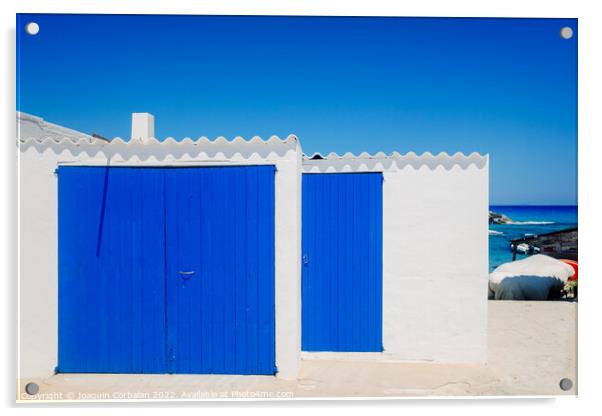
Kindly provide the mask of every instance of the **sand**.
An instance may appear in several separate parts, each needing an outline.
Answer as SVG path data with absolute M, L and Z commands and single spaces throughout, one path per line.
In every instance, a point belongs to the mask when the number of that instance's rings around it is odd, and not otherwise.
M 577 395 L 576 342 L 577 303 L 563 302 L 489 301 L 488 360 L 486 364 L 457 364 L 425 362 L 379 362 L 372 360 L 359 360 L 313 359 L 306 356 L 301 361 L 300 379 L 288 381 L 269 376 L 190 375 L 122 375 L 100 374 L 58 374 L 42 380 L 20 380 L 19 400 L 69 400 L 186 399 L 277 398 L 282 399 L 316 397 L 381 397 L 444 396 Z M 33 397 L 23 393 L 24 383 L 36 381 L 40 387 L 38 395 Z M 574 386 L 568 391 L 560 390 L 559 383 L 562 378 L 571 378 Z

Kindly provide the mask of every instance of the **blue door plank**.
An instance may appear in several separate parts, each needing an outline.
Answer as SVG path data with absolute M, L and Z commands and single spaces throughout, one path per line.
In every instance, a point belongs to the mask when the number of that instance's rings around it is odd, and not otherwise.
M 249 356 L 248 359 L 248 370 L 251 374 L 257 372 L 258 366 L 258 358 L 257 354 L 259 339 L 259 335 L 257 331 L 258 311 L 255 304 L 257 293 L 256 279 L 251 278 L 258 275 L 258 258 L 252 255 L 257 248 L 258 240 L 258 221 L 251 221 L 247 223 L 246 251 L 248 254 L 248 258 L 246 278 L 247 282 L 247 311 L 245 319 L 249 324 L 248 341 L 247 347 Z M 256 218 L 259 214 L 259 202 L 258 195 L 252 193 L 247 196 L 247 215 L 251 218 Z M 257 180 L 258 172 L 252 170 L 247 172 L 246 185 L 246 189 L 253 189 L 257 188 Z
M 274 329 L 273 312 L 275 309 L 275 295 L 264 299 L 262 294 L 266 293 L 275 294 L 274 279 L 261 278 L 261 276 L 271 276 L 275 261 L 274 251 L 275 247 L 273 240 L 275 232 L 275 204 L 272 202 L 263 205 L 262 209 L 267 211 L 258 217 L 258 245 L 257 250 L 264 254 L 258 257 L 258 286 L 257 290 L 259 295 L 258 310 L 259 319 L 258 322 L 259 327 L 258 330 L 259 336 L 262 341 L 259 350 L 259 360 L 258 369 L 265 369 L 270 373 L 275 373 L 275 342 L 273 334 Z M 275 197 L 274 193 L 273 176 L 269 174 L 265 174 L 258 177 L 258 188 L 264 190 L 265 194 L 265 200 L 270 201 L 274 201 Z M 266 347 L 265 343 L 266 339 L 269 343 Z
M 302 223 L 302 349 L 308 351 L 382 351 L 382 173 L 344 173 L 340 174 L 303 174 Z
M 174 373 L 184 373 L 189 372 L 188 364 L 193 356 L 192 352 L 200 348 L 200 338 L 197 331 L 192 331 L 190 326 L 191 316 L 198 312 L 191 300 L 199 289 L 200 283 L 197 273 L 199 264 L 198 258 L 195 254 L 201 244 L 199 236 L 194 230 L 201 228 L 198 223 L 200 216 L 200 204 L 198 192 L 192 192 L 196 187 L 193 172 L 186 170 L 167 169 L 165 173 L 166 189 L 166 251 L 167 255 L 166 278 L 167 331 L 168 371 Z M 191 296 L 184 296 L 184 289 Z
M 374 341 L 373 347 L 381 351 L 383 350 L 382 336 L 382 315 L 383 303 L 382 297 L 383 286 L 382 277 L 383 273 L 382 252 L 383 230 L 383 206 L 382 183 L 382 177 L 380 183 L 377 182 L 373 183 L 376 204 L 375 211 L 381 215 L 376 214 L 374 217 L 374 227 L 376 235 L 376 241 L 381 242 L 377 249 L 376 262 L 376 276 L 381 276 L 381 278 L 374 281 L 375 285 L 374 296 L 376 304 L 373 310 L 375 311 L 374 324 L 373 328 L 376 332 L 373 339 Z
M 222 214 L 224 218 L 223 225 L 223 237 L 224 237 L 222 249 L 225 254 L 223 263 L 222 279 L 224 290 L 228 292 L 228 297 L 226 302 L 224 302 L 224 340 L 225 350 L 229 352 L 224 356 L 224 369 L 227 374 L 235 374 L 238 372 L 235 367 L 236 361 L 236 340 L 235 336 L 236 328 L 236 317 L 235 313 L 236 303 L 236 286 L 235 282 L 236 264 L 239 260 L 235 247 L 238 237 L 234 227 L 235 223 L 237 206 L 236 207 L 233 190 L 235 185 L 235 177 L 236 169 L 232 169 L 224 168 L 221 178 L 221 182 L 220 187 L 228 191 L 224 192 L 222 200 L 223 207 Z
M 368 281 L 368 292 L 370 295 L 367 300 L 368 302 L 367 308 L 368 320 L 368 325 L 376 329 L 377 323 L 375 310 L 381 307 L 377 306 L 376 299 L 377 293 L 380 293 L 376 279 L 372 279 Z M 374 205 L 378 204 L 368 204 L 368 231 L 370 240 L 377 239 L 376 228 L 378 219 L 376 212 L 381 211 Z M 369 273 L 373 273 L 376 275 L 380 275 L 376 268 L 376 263 L 375 258 L 377 254 L 376 245 L 369 245 L 368 247 L 369 253 L 367 265 Z M 376 187 L 381 187 L 381 185 L 376 182 L 372 181 L 369 184 L 367 192 L 367 200 L 373 201 L 377 194 Z M 378 349 L 382 346 L 378 344 L 374 345 L 369 343 L 368 348 Z M 377 340 L 382 337 L 375 335 L 374 339 Z
M 249 372 L 248 363 L 247 333 L 248 331 L 245 318 L 247 307 L 246 290 L 247 292 L 247 280 L 245 277 L 245 273 L 247 261 L 247 253 L 246 248 L 243 243 L 247 238 L 247 228 L 245 219 L 245 215 L 247 208 L 244 190 L 246 185 L 245 180 L 246 176 L 244 171 L 239 169 L 235 173 L 234 190 L 234 205 L 239 208 L 235 210 L 234 227 L 235 234 L 239 236 L 235 241 L 235 246 L 234 250 L 236 258 L 235 264 L 234 277 L 235 293 L 234 293 L 236 309 L 235 310 L 235 367 L 240 369 L 244 373 Z

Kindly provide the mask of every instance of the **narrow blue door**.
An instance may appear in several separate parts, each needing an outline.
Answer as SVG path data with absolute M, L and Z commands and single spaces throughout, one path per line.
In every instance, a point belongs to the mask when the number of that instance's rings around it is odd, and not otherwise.
M 174 373 L 269 374 L 275 374 L 274 233 L 274 166 L 269 166 L 236 167 L 178 168 L 166 170 L 166 245 L 167 331 L 168 371 Z
M 302 349 L 306 351 L 382 351 L 382 173 L 342 173 L 338 174 L 303 174 L 302 186 Z
M 88 167 L 60 167 L 58 171 L 58 260 L 59 276 L 58 299 L 58 372 L 127 373 L 166 373 L 165 326 L 164 173 L 159 169 Z

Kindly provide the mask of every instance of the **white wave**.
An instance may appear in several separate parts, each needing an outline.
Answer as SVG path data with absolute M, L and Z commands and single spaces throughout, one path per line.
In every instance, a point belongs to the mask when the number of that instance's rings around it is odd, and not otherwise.
M 504 233 L 500 231 L 493 230 L 489 230 L 489 235 L 504 235 Z
M 555 222 L 553 221 L 511 221 L 506 223 L 506 224 L 511 225 L 546 225 L 555 224 Z

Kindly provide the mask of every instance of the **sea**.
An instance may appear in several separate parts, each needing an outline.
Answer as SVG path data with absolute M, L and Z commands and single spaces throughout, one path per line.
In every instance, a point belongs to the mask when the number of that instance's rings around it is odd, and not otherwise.
M 489 266 L 490 272 L 498 266 L 506 262 L 512 261 L 512 253 L 510 249 L 510 240 L 522 237 L 526 234 L 540 234 L 560 230 L 577 226 L 577 217 L 578 211 L 577 206 L 536 206 L 530 205 L 526 206 L 510 205 L 492 205 L 489 210 L 505 215 L 511 219 L 513 223 L 505 224 L 489 224 Z M 517 254 L 517 259 L 524 258 L 524 255 Z

